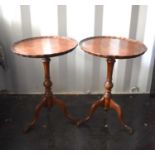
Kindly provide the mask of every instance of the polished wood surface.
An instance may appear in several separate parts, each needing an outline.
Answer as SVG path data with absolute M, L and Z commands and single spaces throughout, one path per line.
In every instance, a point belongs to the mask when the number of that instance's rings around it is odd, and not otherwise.
M 147 49 L 147 47 L 142 43 L 138 41 L 130 39 L 118 37 L 106 36 L 95 36 L 97 37 L 93 37 L 87 38 L 81 41 L 80 44 L 81 49 L 87 52 L 96 56 L 108 58 L 109 57 L 113 57 L 118 59 L 131 58 L 139 56 L 143 54 Z
M 67 37 L 57 36 L 44 36 L 42 37 L 36 37 L 23 40 L 20 41 L 13 44 L 12 49 L 13 52 L 22 56 L 36 58 L 42 58 L 43 60 L 44 74 L 44 83 L 43 83 L 45 90 L 45 92 L 40 102 L 35 108 L 35 110 L 34 115 L 32 120 L 24 130 L 26 132 L 30 131 L 30 129 L 32 129 L 36 123 L 39 117 L 42 107 L 46 107 L 50 110 L 53 105 L 57 105 L 63 113 L 65 117 L 75 123 L 77 122 L 77 119 L 76 119 L 69 113 L 67 108 L 65 104 L 62 100 L 58 99 L 53 95 L 52 88 L 52 83 L 50 79 L 50 57 L 57 56 L 70 52 L 77 47 L 77 42 L 73 39 Z
M 61 55 L 70 52 L 74 49 L 75 49 L 77 45 L 77 41 L 76 41 L 73 39 L 67 37 L 59 36 L 40 36 L 42 37 L 27 38 L 29 39 L 22 40 L 18 42 L 14 43 L 14 44 L 12 47 L 12 51 L 17 54 L 28 57 L 39 57 L 37 58 L 50 57 Z
M 135 40 L 128 39 L 115 37 L 110 37 L 98 36 L 100 37 L 95 37 L 87 38 L 81 41 L 80 44 L 81 49 L 93 55 L 107 58 L 107 77 L 104 86 L 104 93 L 101 99 L 98 100 L 93 103 L 90 108 L 87 115 L 82 119 L 80 119 L 77 123 L 78 126 L 88 121 L 93 115 L 99 106 L 104 107 L 104 110 L 108 110 L 111 109 L 115 110 L 118 116 L 118 118 L 123 127 L 131 134 L 133 133 L 133 129 L 126 124 L 123 120 L 123 113 L 121 108 L 115 101 L 111 99 L 111 91 L 113 87 L 112 78 L 114 65 L 115 63 L 115 59 L 131 58 L 139 56 L 143 54 L 147 49 L 145 45 Z

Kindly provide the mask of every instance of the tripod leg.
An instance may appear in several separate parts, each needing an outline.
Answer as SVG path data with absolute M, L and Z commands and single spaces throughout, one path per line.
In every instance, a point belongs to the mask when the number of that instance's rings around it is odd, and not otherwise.
M 85 118 L 80 120 L 77 122 L 77 126 L 79 126 L 89 120 L 90 120 L 90 119 L 93 115 L 98 107 L 101 106 L 103 101 L 99 100 L 98 100 L 94 102 L 91 106 L 86 117 Z
M 55 97 L 53 99 L 53 104 L 59 105 L 58 106 L 62 112 L 63 112 L 65 117 L 72 121 L 74 123 L 78 122 L 77 121 L 77 119 L 73 118 L 73 116 L 69 113 L 67 108 L 64 102 L 63 100 L 62 102 L 62 100 Z
M 35 111 L 32 121 L 24 130 L 25 133 L 29 132 L 34 126 L 36 122 L 39 117 L 40 112 L 43 106 L 45 106 L 46 102 L 45 104 L 46 100 L 46 97 L 43 97 L 43 98 L 39 104 L 35 107 Z
M 133 133 L 133 129 L 127 125 L 123 122 L 123 114 L 121 108 L 117 103 L 112 100 L 110 100 L 110 108 L 114 109 L 116 112 L 118 116 L 118 118 L 120 122 L 127 131 L 131 134 Z

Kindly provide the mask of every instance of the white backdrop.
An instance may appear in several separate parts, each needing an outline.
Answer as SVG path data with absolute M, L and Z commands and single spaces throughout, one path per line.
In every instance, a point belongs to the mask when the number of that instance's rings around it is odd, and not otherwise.
M 11 6 L 6 5 L 0 6 L 0 43 L 4 50 L 5 58 L 7 65 L 7 70 L 0 69 L 0 90 L 5 89 L 12 93 L 41 93 L 43 90 L 42 84 L 43 80 L 43 71 L 42 64 L 40 59 L 25 58 L 12 54 L 10 48 L 13 42 L 30 37 L 44 35 L 60 35 L 72 37 L 78 41 L 89 36 L 100 35 L 107 35 L 127 37 L 139 40 L 144 42 L 148 48 L 148 52 L 141 57 L 128 60 L 117 60 L 115 64 L 113 80 L 114 86 L 113 93 L 149 93 L 151 84 L 155 49 L 153 49 L 154 45 L 155 27 L 155 22 L 153 18 L 155 13 L 155 6 L 133 5 L 92 5 L 87 4 L 87 5 L 40 5 L 9 5 Z M 56 93 L 102 93 L 103 89 L 103 85 L 106 77 L 106 63 L 105 59 L 94 57 L 85 53 L 78 48 L 76 50 L 66 55 L 59 57 L 51 58 L 51 78 L 53 82 L 53 91 Z

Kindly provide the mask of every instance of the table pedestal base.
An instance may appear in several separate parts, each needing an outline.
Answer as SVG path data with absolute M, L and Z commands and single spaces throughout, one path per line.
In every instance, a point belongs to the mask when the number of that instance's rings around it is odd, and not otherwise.
M 77 122 L 77 126 L 79 126 L 84 123 L 88 121 L 93 115 L 98 107 L 100 107 L 100 106 L 104 108 L 105 111 L 106 109 L 106 111 L 110 109 L 110 108 L 115 110 L 117 112 L 118 116 L 118 118 L 120 122 L 127 131 L 131 134 L 133 133 L 133 129 L 127 125 L 123 122 L 123 116 L 121 108 L 116 102 L 111 99 L 110 100 L 110 106 L 107 110 L 107 108 L 105 108 L 105 100 L 104 98 L 100 98 L 102 99 L 98 100 L 92 104 L 87 115 L 84 119 L 82 119 Z
M 29 131 L 33 128 L 39 117 L 39 115 L 41 111 L 42 108 L 45 107 L 49 109 L 54 105 L 58 105 L 58 106 L 62 112 L 63 112 L 65 117 L 70 120 L 71 120 L 72 123 L 76 123 L 78 121 L 72 117 L 69 113 L 66 106 L 65 107 L 65 103 L 61 100 L 53 96 L 44 96 L 41 100 L 39 104 L 35 107 L 35 111 L 34 116 L 31 123 L 29 124 L 28 125 L 24 130 L 25 133 Z
M 50 58 L 45 58 L 43 62 L 45 74 L 45 80 L 43 84 L 44 84 L 45 89 L 45 93 L 42 98 L 39 104 L 35 107 L 35 111 L 34 116 L 31 123 L 24 129 L 24 132 L 27 132 L 31 130 L 34 126 L 39 117 L 40 112 L 43 107 L 47 107 L 49 109 L 54 105 L 58 105 L 58 106 L 62 112 L 63 112 L 65 117 L 70 120 L 71 120 L 72 123 L 76 123 L 77 121 L 77 119 L 73 118 L 69 112 L 68 111 L 67 107 L 66 107 L 64 102 L 62 100 L 58 99 L 55 97 L 54 96 L 51 90 L 52 82 L 50 80 L 50 75 L 49 66 Z
M 100 100 L 98 100 L 94 103 L 92 104 L 87 115 L 84 119 L 82 119 L 77 122 L 77 126 L 78 126 L 84 123 L 90 119 L 93 115 L 98 107 L 100 106 L 104 107 L 104 108 L 106 111 L 110 109 L 114 109 L 117 113 L 118 114 L 118 118 L 120 122 L 127 131 L 131 134 L 133 133 L 133 129 L 127 125 L 123 122 L 123 116 L 121 108 L 116 102 L 111 99 L 111 90 L 113 86 L 112 79 L 113 69 L 115 61 L 116 60 L 112 57 L 108 57 L 110 58 L 107 58 L 107 78 L 104 86 L 105 88 L 105 92 L 103 96 Z

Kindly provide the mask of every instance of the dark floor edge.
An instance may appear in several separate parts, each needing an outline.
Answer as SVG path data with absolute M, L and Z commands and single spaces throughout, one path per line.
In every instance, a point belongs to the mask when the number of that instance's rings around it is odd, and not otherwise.
M 33 93 L 35 94 L 30 94 L 20 93 L 22 94 L 16 93 L 0 93 L 0 95 L 8 95 L 12 96 L 16 95 L 14 96 L 21 95 L 29 95 L 27 96 L 32 95 L 37 95 L 35 96 L 39 95 L 37 96 L 43 95 L 43 93 L 37 94 Z M 132 95 L 130 96 L 144 95 L 149 95 L 155 97 L 155 94 L 143 93 L 136 94 L 132 94 L 128 93 L 130 94 L 111 94 L 114 96 L 119 96 L 120 95 L 127 96 Z M 72 96 L 79 96 L 82 95 L 80 96 L 89 95 L 94 95 L 92 96 L 99 95 L 104 95 L 102 94 L 68 94 L 70 93 L 66 94 L 60 94 L 62 93 L 58 94 L 53 94 L 56 95 L 60 95 L 65 96 L 63 95 L 67 96 L 65 95 Z

